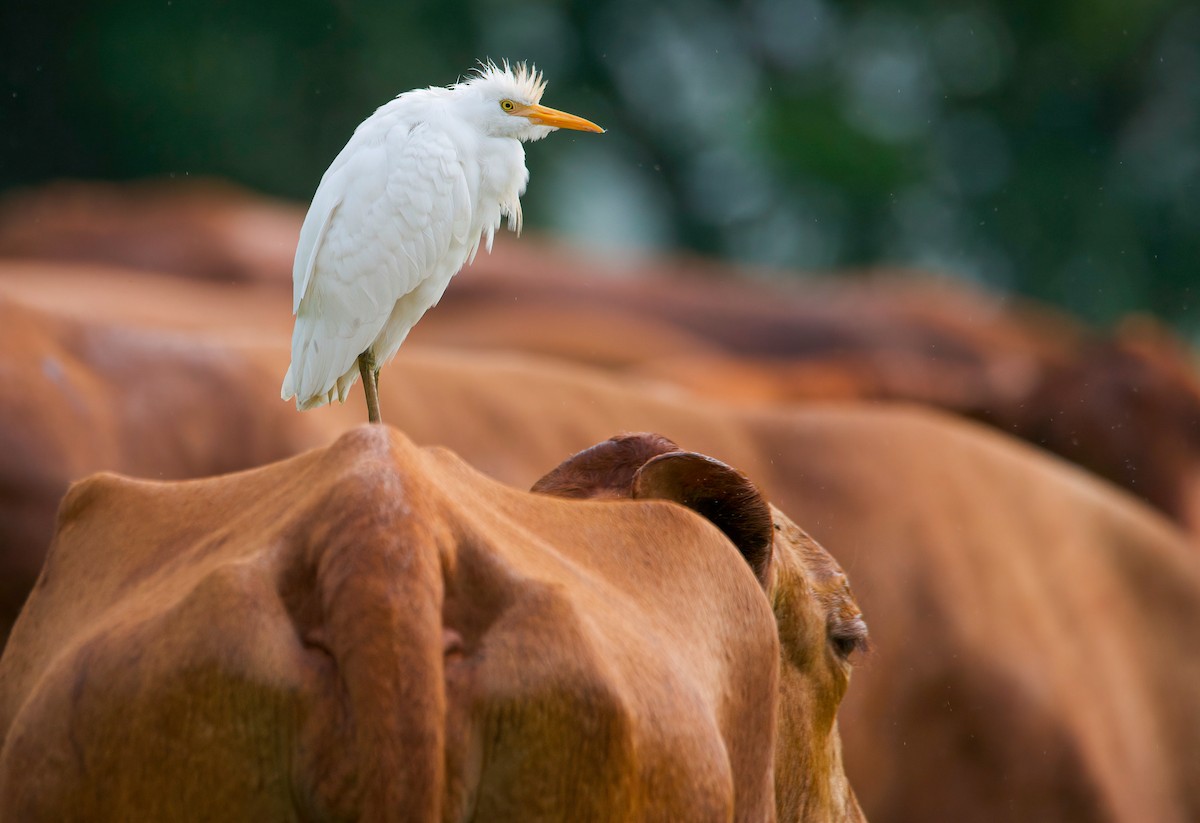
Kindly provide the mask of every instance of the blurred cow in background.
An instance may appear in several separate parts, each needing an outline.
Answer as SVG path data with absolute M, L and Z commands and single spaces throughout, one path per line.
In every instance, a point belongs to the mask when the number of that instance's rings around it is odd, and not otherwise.
M 119 184 L 62 182 L 36 189 L 11 192 L 0 198 L 0 253 L 8 257 L 112 265 L 117 267 L 166 272 L 226 283 L 280 282 L 289 277 L 303 210 L 294 204 L 275 201 L 228 183 L 210 179 L 184 182 L 162 180 Z
M 418 332 L 381 388 L 390 420 L 419 443 L 445 444 L 492 477 L 527 487 L 545 467 L 619 430 L 656 431 L 745 470 L 845 567 L 871 620 L 876 650 L 859 672 L 842 714 L 847 770 L 869 815 L 878 821 L 959 820 L 1185 821 L 1200 818 L 1200 666 L 1193 645 L 1200 628 L 1200 569 L 1193 537 L 1109 484 L 976 424 L 897 404 L 861 405 L 862 398 L 914 399 L 994 420 L 1088 455 L 1107 455 L 1108 473 L 1134 450 L 1135 490 L 1162 496 L 1159 505 L 1183 522 L 1195 489 L 1195 379 L 1184 350 L 1164 335 L 1132 325 L 1108 342 L 1039 310 L 1017 312 L 980 295 L 885 286 L 873 303 L 869 282 L 844 292 L 815 287 L 811 296 L 737 284 L 641 283 L 610 277 L 547 248 L 524 241 L 480 260 Z M 191 459 L 209 452 L 253 465 L 325 443 L 361 419 L 359 408 L 335 407 L 301 415 L 276 398 L 286 361 L 289 283 L 228 287 L 110 269 L 91 279 L 78 268 L 13 259 L 0 274 L 0 289 L 46 333 L 45 350 L 67 352 L 33 367 L 20 334 L 0 351 L 0 361 L 34 390 L 8 380 L 0 406 L 5 431 L 30 431 L 29 447 L 10 449 L 5 477 L 39 476 L 41 500 L 53 500 L 83 473 L 105 468 L 156 476 L 182 476 L 171 461 L 203 474 L 233 467 Z M 51 365 L 59 358 L 88 378 L 90 401 L 62 426 L 44 407 L 73 408 Z M 777 358 L 734 347 L 735 328 L 761 328 L 756 348 L 789 329 L 795 336 L 791 352 Z M 203 387 L 180 402 L 152 399 L 170 373 Z M 721 364 L 766 403 L 749 402 L 715 380 L 704 362 Z M 105 427 L 125 418 L 143 421 L 148 448 Z M 135 341 L 144 351 L 54 342 L 59 338 Z M 803 387 L 840 403 L 784 403 L 803 375 Z M 723 401 L 705 400 L 680 384 L 712 379 Z M 140 380 L 121 364 L 159 361 L 156 380 Z M 1110 399 L 1083 408 L 1071 384 Z M 610 317 L 628 335 L 594 338 Z M 34 542 L 24 566 L 36 569 L 46 543 Z M 538 318 L 558 318 L 553 335 L 536 335 Z M 164 461 L 157 469 L 136 456 L 154 452 Z M 803 343 L 808 328 L 822 329 L 817 342 Z M 567 320 L 585 317 L 572 336 Z M 251 434 L 239 447 L 238 425 Z
M 1046 307 L 989 295 L 943 279 L 876 272 L 849 282 L 808 278 L 790 288 L 766 271 L 753 281 L 731 266 L 685 258 L 623 265 L 591 259 L 553 244 L 501 238 L 493 255 L 482 255 L 413 333 L 414 343 L 528 351 L 666 380 L 731 403 L 752 404 L 838 399 L 917 401 L 973 417 L 1056 452 L 1121 485 L 1200 534 L 1200 386 L 1193 355 L 1165 329 L 1136 317 L 1107 338 Z M 86 261 L 179 273 L 190 278 L 243 284 L 250 303 L 267 306 L 256 328 L 288 323 L 278 306 L 290 306 L 291 265 L 303 210 L 212 181 L 162 182 L 131 184 L 67 183 L 9 195 L 0 202 L 0 255 L 19 261 L 25 277 L 0 277 L 28 295 L 31 258 Z

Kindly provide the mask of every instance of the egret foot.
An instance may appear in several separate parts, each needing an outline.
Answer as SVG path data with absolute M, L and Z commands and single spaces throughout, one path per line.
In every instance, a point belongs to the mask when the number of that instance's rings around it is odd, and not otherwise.
M 363 383 L 368 411 L 369 423 L 381 423 L 381 417 L 378 393 L 378 374 L 373 353 L 369 350 L 358 356 L 358 363 Z

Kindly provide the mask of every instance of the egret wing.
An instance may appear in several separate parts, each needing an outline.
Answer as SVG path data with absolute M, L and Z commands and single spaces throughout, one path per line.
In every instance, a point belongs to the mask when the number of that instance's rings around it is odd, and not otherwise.
M 293 314 L 297 314 L 301 302 L 306 293 L 315 268 L 318 250 L 333 216 L 341 202 L 341 193 L 330 187 L 319 187 L 302 227 L 293 269 L 294 298 L 293 305 Z
M 452 275 L 462 260 L 444 275 L 471 215 L 463 169 L 453 142 L 445 132 L 425 122 L 396 122 L 377 140 L 361 143 L 347 159 L 331 168 L 323 179 L 305 226 L 314 242 L 307 262 L 300 263 L 306 234 L 303 229 L 294 274 L 297 299 L 292 368 L 283 390 L 292 389 L 301 401 L 326 394 L 336 387 L 342 397 L 353 381 L 356 358 L 378 339 L 398 303 L 431 277 Z
M 344 167 L 353 159 L 359 156 L 360 152 L 369 141 L 368 135 L 362 124 L 325 172 L 314 195 L 302 226 L 293 265 L 293 283 L 294 287 L 293 314 L 297 312 L 311 280 L 315 267 L 317 255 L 333 215 L 342 201 L 350 175 L 343 173 Z

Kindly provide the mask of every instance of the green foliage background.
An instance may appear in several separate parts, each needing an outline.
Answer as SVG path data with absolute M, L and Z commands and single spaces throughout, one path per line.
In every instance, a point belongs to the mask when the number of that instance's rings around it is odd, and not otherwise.
M 977 0 L 973 2 L 785 0 L 643 2 L 639 0 L 340 2 L 260 0 L 256 2 L 7 0 L 0 14 L 0 188 L 66 178 L 222 175 L 268 192 L 304 200 L 356 124 L 381 103 L 408 87 L 450 84 L 480 58 L 531 60 L 548 73 L 548 104 L 582 114 L 610 128 L 605 136 L 562 134 L 530 147 L 527 223 L 602 248 L 687 248 L 735 259 L 807 271 L 895 263 L 937 269 L 1047 299 L 1102 324 L 1132 310 L 1153 310 L 1195 336 L 1200 242 L 1200 6 L 1164 0 Z

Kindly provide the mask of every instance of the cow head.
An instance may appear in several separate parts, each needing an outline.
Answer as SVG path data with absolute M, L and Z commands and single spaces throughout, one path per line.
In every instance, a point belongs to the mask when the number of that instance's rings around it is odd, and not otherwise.
M 781 821 L 855 821 L 863 817 L 843 770 L 835 713 L 848 687 L 852 654 L 866 646 L 867 629 L 840 566 L 820 545 L 770 503 L 742 473 L 711 457 L 682 450 L 668 439 L 651 433 L 618 436 L 574 455 L 536 483 L 532 491 L 577 499 L 604 498 L 667 499 L 691 508 L 719 527 L 742 554 L 772 604 L 778 627 L 782 657 L 775 762 L 777 810 Z

